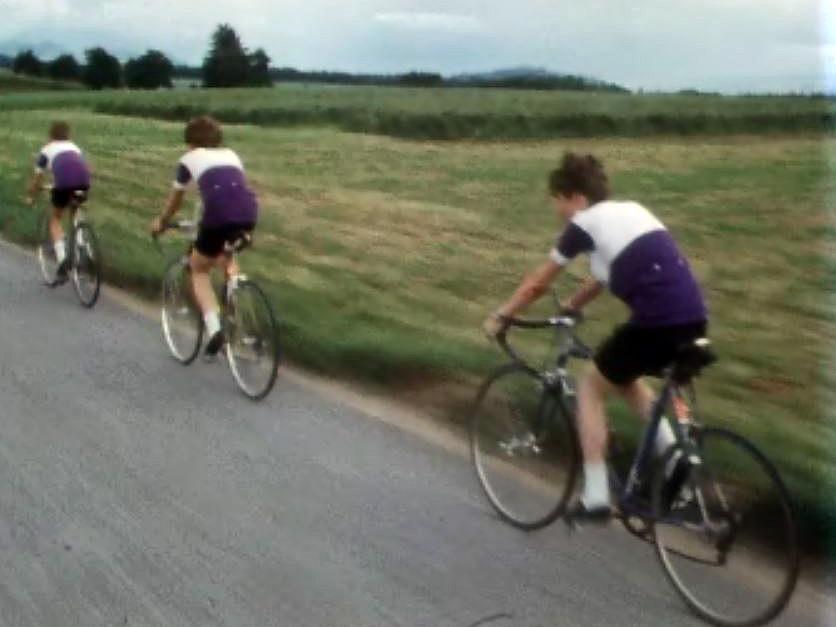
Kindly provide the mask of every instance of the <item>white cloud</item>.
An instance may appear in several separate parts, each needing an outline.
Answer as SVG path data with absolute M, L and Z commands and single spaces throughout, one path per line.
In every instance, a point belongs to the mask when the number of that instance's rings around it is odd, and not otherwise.
M 420 12 L 398 12 L 394 13 L 379 13 L 374 16 L 374 20 L 378 23 L 411 29 L 462 32 L 479 32 L 484 30 L 484 24 L 478 19 L 471 16 L 442 13 Z

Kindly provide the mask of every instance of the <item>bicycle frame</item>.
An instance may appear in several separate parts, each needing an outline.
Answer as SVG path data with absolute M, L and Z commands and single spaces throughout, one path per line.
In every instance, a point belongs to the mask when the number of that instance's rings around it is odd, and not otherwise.
M 184 234 L 191 236 L 192 240 L 189 244 L 186 251 L 179 256 L 188 265 L 188 258 L 194 246 L 194 242 L 197 234 L 197 222 L 190 220 L 184 220 L 170 223 L 166 225 L 164 230 L 176 230 Z M 219 301 L 223 311 L 230 305 L 232 295 L 240 282 L 247 280 L 247 276 L 240 272 L 225 277 Z M 223 254 L 227 256 L 230 263 L 237 265 L 237 254 L 251 244 L 251 239 L 243 238 L 235 243 L 226 245 Z M 162 252 L 157 235 L 153 239 L 158 249 Z
M 557 330 L 564 329 L 569 330 L 570 334 L 563 348 L 558 354 L 553 368 L 541 371 L 529 365 L 507 342 L 507 328 L 497 336 L 497 341 L 512 360 L 522 365 L 543 381 L 544 393 L 539 404 L 537 417 L 533 426 L 537 429 L 543 426 L 541 422 L 547 419 L 551 405 L 546 399 L 553 398 L 571 417 L 577 415 L 567 404 L 567 399 L 574 397 L 573 381 L 566 368 L 571 358 L 590 359 L 593 352 L 574 334 L 577 318 L 563 316 L 536 321 L 513 319 L 508 320 L 508 327 L 539 329 L 553 327 Z M 616 477 L 616 499 L 625 518 L 633 515 L 648 519 L 652 517 L 649 504 L 634 498 L 642 482 L 651 480 L 655 457 L 654 448 L 660 423 L 665 416 L 665 408 L 676 398 L 682 399 L 684 386 L 674 381 L 673 368 L 669 367 L 662 372 L 663 386 L 654 401 L 651 416 L 644 428 L 626 478 Z M 687 445 L 688 438 L 686 427 L 695 425 L 690 416 L 675 416 L 670 420 L 678 446 Z M 695 407 L 695 393 L 691 383 L 687 385 L 690 406 Z M 693 463 L 699 463 L 698 457 L 692 456 Z M 577 438 L 577 423 L 573 422 L 573 426 Z
M 660 423 L 665 416 L 663 411 L 675 397 L 683 395 L 681 389 L 672 379 L 671 370 L 667 369 L 663 375 L 664 382 L 661 390 L 654 401 L 653 407 L 650 418 L 644 429 L 625 481 L 621 483 L 617 498 L 621 511 L 626 515 L 634 514 L 649 517 L 651 512 L 640 508 L 633 498 L 638 490 L 642 481 L 650 481 L 653 463 L 656 457 L 653 452 Z M 674 416 L 670 421 L 678 446 L 688 442 L 685 425 L 693 425 L 689 416 Z M 693 405 L 694 395 L 693 387 L 689 387 L 689 395 Z

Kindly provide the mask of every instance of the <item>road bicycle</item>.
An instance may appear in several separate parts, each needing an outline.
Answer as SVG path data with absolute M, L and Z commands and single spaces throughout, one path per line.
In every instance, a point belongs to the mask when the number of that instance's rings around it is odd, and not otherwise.
M 72 195 L 67 211 L 70 217 L 65 239 L 67 243 L 66 252 L 69 265 L 67 272 L 80 302 L 85 308 L 92 308 L 98 300 L 101 284 L 101 257 L 96 234 L 91 224 L 86 220 L 82 207 L 87 199 L 86 192 L 79 190 Z M 58 275 L 58 264 L 49 227 L 49 222 L 53 209 L 47 202 L 39 218 L 37 256 L 44 283 L 50 287 L 56 287 L 65 281 Z
M 796 518 L 790 496 L 775 467 L 761 451 L 743 437 L 727 429 L 705 426 L 699 422 L 694 379 L 716 359 L 706 338 L 681 346 L 675 359 L 661 374 L 662 387 L 630 464 L 608 464 L 616 517 L 632 535 L 653 543 L 667 577 L 688 606 L 698 615 L 712 624 L 737 627 L 761 625 L 777 617 L 790 600 L 799 575 L 800 565 Z M 539 529 L 562 517 L 572 526 L 569 504 L 576 491 L 582 459 L 576 420 L 575 381 L 569 370 L 571 360 L 589 360 L 593 353 L 576 334 L 579 317 L 560 315 L 543 320 L 510 319 L 496 340 L 511 360 L 492 373 L 480 388 L 470 420 L 471 455 L 479 481 L 491 505 L 503 520 L 523 530 Z M 507 332 L 512 328 L 553 330 L 557 357 L 542 368 L 533 367 L 508 343 Z M 660 421 L 669 420 L 677 441 L 659 458 L 652 451 Z M 675 486 L 669 470 L 684 459 L 686 472 Z M 610 460 L 624 457 L 610 447 Z
M 276 380 L 281 356 L 279 329 L 274 311 L 264 291 L 253 281 L 242 273 L 226 278 L 218 295 L 221 322 L 225 340 L 225 354 L 233 377 L 238 387 L 245 395 L 254 400 L 262 399 L 270 392 Z M 200 351 L 204 334 L 203 318 L 194 298 L 189 261 L 192 244 L 185 251 L 167 263 L 162 284 L 161 322 L 164 339 L 173 357 L 185 366 L 192 363 Z M 176 230 L 193 238 L 198 227 L 194 221 L 178 221 L 166 225 L 165 231 Z M 234 259 L 239 252 L 251 245 L 250 234 L 243 234 L 238 240 L 226 246 L 225 253 Z

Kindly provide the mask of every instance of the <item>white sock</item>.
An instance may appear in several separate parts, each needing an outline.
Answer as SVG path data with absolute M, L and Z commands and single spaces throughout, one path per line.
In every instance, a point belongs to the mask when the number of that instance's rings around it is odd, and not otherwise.
M 581 500 L 584 506 L 588 509 L 610 506 L 610 497 L 607 466 L 603 461 L 597 463 L 584 463 L 584 488 Z
M 667 418 L 663 416 L 659 423 L 656 435 L 655 444 L 655 453 L 657 457 L 662 455 L 666 452 L 668 448 L 676 442 L 676 436 Z
M 204 320 L 208 336 L 210 338 L 214 335 L 221 330 L 221 326 L 219 318 L 218 312 L 214 310 L 204 315 Z
M 53 247 L 55 253 L 56 259 L 59 264 L 65 260 L 66 256 L 66 249 L 65 242 L 63 238 L 62 238 L 54 242 Z

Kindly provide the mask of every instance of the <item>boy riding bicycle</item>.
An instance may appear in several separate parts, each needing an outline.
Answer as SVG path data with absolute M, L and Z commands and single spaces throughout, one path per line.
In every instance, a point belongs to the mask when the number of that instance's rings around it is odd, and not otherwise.
M 90 185 L 90 171 L 81 151 L 77 145 L 70 140 L 70 127 L 65 121 L 57 121 L 51 124 L 49 132 L 49 141 L 40 151 L 36 160 L 35 171 L 28 189 L 27 204 L 33 205 L 36 197 L 40 190 L 47 172 L 52 173 L 53 183 L 51 193 L 52 213 L 49 220 L 49 231 L 58 265 L 56 276 L 57 284 L 66 281 L 69 267 L 62 223 L 63 211 L 73 203 L 80 204 L 86 200 Z
M 211 117 L 203 116 L 190 120 L 185 129 L 184 138 L 189 150 L 179 161 L 172 190 L 163 213 L 152 221 L 151 234 L 161 234 L 168 222 L 181 208 L 187 186 L 192 180 L 196 183 L 201 197 L 202 211 L 197 237 L 191 252 L 190 269 L 195 299 L 201 310 L 209 339 L 204 352 L 209 356 L 216 355 L 224 343 L 219 314 L 219 308 L 209 275 L 213 267 L 223 268 L 227 278 L 236 275 L 238 270 L 233 259 L 226 251 L 227 246 L 252 233 L 256 224 L 258 210 L 256 198 L 247 183 L 242 163 L 237 154 L 230 149 L 222 147 L 222 132 L 219 123 Z
M 621 394 L 638 415 L 647 420 L 651 416 L 654 394 L 641 376 L 657 373 L 672 362 L 680 346 L 704 335 L 707 327 L 707 312 L 700 289 L 686 261 L 669 232 L 655 216 L 637 202 L 610 201 L 609 183 L 601 163 L 594 156 L 566 153 L 558 169 L 550 173 L 549 188 L 557 212 L 567 223 L 547 261 L 526 277 L 508 301 L 497 309 L 484 323 L 485 332 L 493 338 L 504 328 L 505 322 L 543 295 L 570 260 L 582 253 L 589 254 L 592 276 L 566 304 L 566 310 L 578 312 L 601 293 L 606 286 L 629 307 L 632 315 L 629 321 L 617 327 L 598 349 L 593 363 L 580 382 L 578 393 L 578 426 L 584 461 L 584 490 L 574 516 L 591 519 L 607 519 L 611 514 L 609 482 L 605 459 L 608 434 L 604 406 L 607 395 L 614 390 Z M 659 426 L 655 448 L 659 456 L 676 440 L 670 425 L 664 420 Z M 677 457 L 675 467 L 667 469 L 671 482 L 679 481 L 687 471 L 686 460 Z

